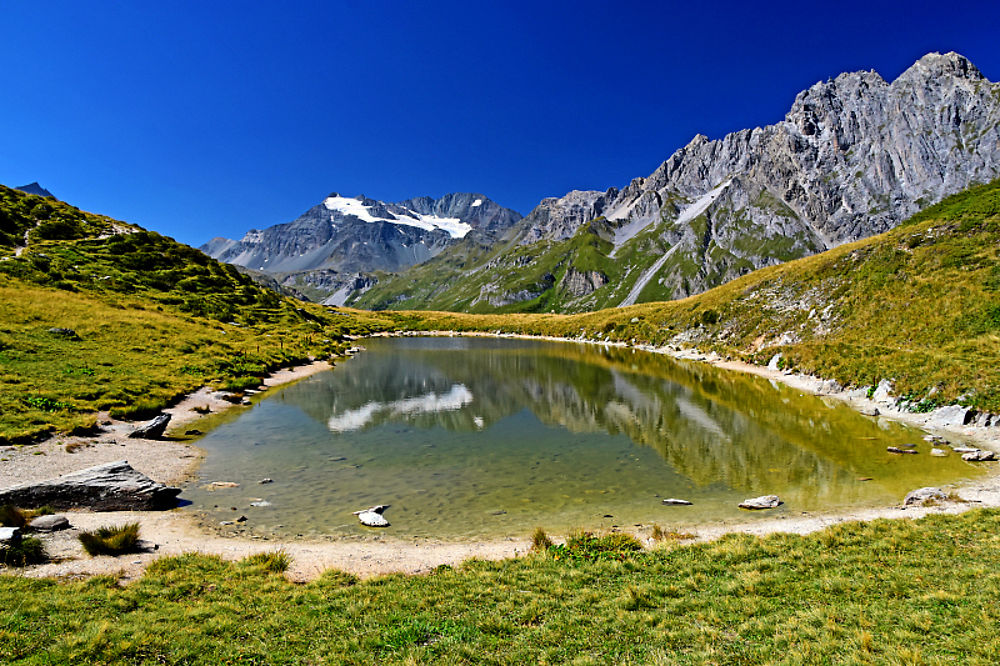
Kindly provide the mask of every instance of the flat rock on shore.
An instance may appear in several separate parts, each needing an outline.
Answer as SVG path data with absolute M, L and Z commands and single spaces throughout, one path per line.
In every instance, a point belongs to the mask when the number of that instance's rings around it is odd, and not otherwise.
M 125 459 L 88 468 L 80 471 L 44 481 L 26 483 L 0 490 L 0 503 L 29 508 L 47 505 L 57 509 L 86 508 L 97 511 L 138 510 L 152 510 L 173 508 L 181 489 L 164 486 L 132 468 Z

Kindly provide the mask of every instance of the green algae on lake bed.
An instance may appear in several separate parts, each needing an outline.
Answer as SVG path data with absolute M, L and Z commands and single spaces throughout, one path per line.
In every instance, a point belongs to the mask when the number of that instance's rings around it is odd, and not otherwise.
M 401 537 L 478 538 L 525 535 L 536 525 L 555 532 L 643 524 L 679 525 L 898 503 L 909 489 L 964 481 L 984 473 L 955 455 L 932 458 L 920 432 L 885 419 L 863 416 L 838 401 L 804 394 L 776 382 L 635 350 L 551 342 L 473 338 L 406 338 L 368 341 L 368 351 L 334 369 L 273 392 L 244 413 L 212 430 L 198 443 L 207 453 L 198 478 L 183 493 L 211 522 L 247 517 L 246 528 L 256 534 L 327 536 L 373 533 L 359 524 L 351 512 L 376 504 L 389 504 L 390 527 L 377 533 Z M 763 494 L 778 494 L 786 504 L 775 510 L 750 514 L 735 507 L 742 499 Z M 915 445 L 919 455 L 894 455 L 886 447 Z M 690 499 L 692 506 L 663 506 L 662 498 Z M 237 482 L 239 487 L 207 489 L 211 481 Z

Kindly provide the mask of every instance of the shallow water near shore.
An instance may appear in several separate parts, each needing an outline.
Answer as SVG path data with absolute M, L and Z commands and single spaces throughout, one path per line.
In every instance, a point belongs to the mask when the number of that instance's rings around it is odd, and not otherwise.
M 381 339 L 366 341 L 367 351 L 329 371 L 277 390 L 197 442 L 207 454 L 196 480 L 182 494 L 213 523 L 244 517 L 250 534 L 317 537 L 367 534 L 452 539 L 524 536 L 538 525 L 553 532 L 656 524 L 671 527 L 899 503 L 907 491 L 923 486 L 957 483 L 980 477 L 984 472 L 951 452 L 946 458 L 931 457 L 921 432 L 887 420 L 863 416 L 838 401 L 809 395 L 761 378 L 634 350 L 542 341 L 454 337 Z M 360 526 L 352 512 L 375 504 L 388 504 L 389 528 L 377 531 Z M 786 504 L 775 510 L 750 513 L 735 507 L 742 499 L 763 494 L 778 494 Z M 888 454 L 886 447 L 916 444 L 917 455 Z M 689 499 L 691 506 L 664 506 L 663 498 Z M 239 482 L 239 487 L 206 489 L 211 481 Z

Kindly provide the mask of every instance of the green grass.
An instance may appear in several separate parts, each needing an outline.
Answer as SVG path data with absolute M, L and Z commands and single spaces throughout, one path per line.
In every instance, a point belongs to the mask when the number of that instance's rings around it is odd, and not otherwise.
M 334 311 L 277 294 L 232 268 L 163 236 L 76 209 L 56 200 L 29 195 L 0 186 L 0 223 L 13 230 L 0 239 L 0 444 L 32 442 L 54 432 L 87 433 L 96 427 L 95 412 L 107 410 L 116 418 L 145 419 L 199 386 L 210 385 L 235 391 L 248 388 L 269 372 L 316 358 L 329 358 L 350 345 L 345 337 L 393 327 L 391 319 L 358 311 Z M 71 229 L 28 234 L 32 242 L 15 258 L 3 240 L 43 226 L 52 219 L 69 220 Z M 124 232 L 102 238 L 114 228 Z
M 79 534 L 78 538 L 86 553 L 91 556 L 108 555 L 115 556 L 136 551 L 139 540 L 139 522 L 133 522 L 118 526 L 104 526 L 92 531 L 85 531 Z
M 935 516 L 920 520 L 841 524 L 812 535 L 729 536 L 712 543 L 664 547 L 596 561 L 539 554 L 504 562 L 472 561 L 422 576 L 386 576 L 365 581 L 332 570 L 309 584 L 293 584 L 265 569 L 194 554 L 160 560 L 140 579 L 121 586 L 112 576 L 76 582 L 0 577 L 0 652 L 7 663 L 343 663 L 347 664 L 444 663 L 646 663 L 789 664 L 803 663 L 994 664 L 1000 651 L 1000 638 L 993 629 L 1000 620 L 1000 512 L 978 510 L 959 516 Z

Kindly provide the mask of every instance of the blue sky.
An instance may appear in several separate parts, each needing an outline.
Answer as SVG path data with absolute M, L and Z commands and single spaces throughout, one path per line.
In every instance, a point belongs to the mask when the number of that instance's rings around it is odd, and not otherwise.
M 3 98 L 0 107 L 0 183 L 15 186 L 36 180 L 70 204 L 137 223 L 196 246 L 215 235 L 239 237 L 247 230 L 293 219 L 332 191 L 389 200 L 460 191 L 480 192 L 525 214 L 542 198 L 575 189 L 605 189 L 648 174 L 699 131 L 715 139 L 728 132 L 781 120 L 798 90 L 844 71 L 874 69 L 890 80 L 926 52 L 955 50 L 967 56 L 992 80 L 1000 79 L 1000 2 L 874 2 L 714 2 L 383 2 L 379 0 L 340 2 L 52 2 L 3 2 L 0 26 Z

